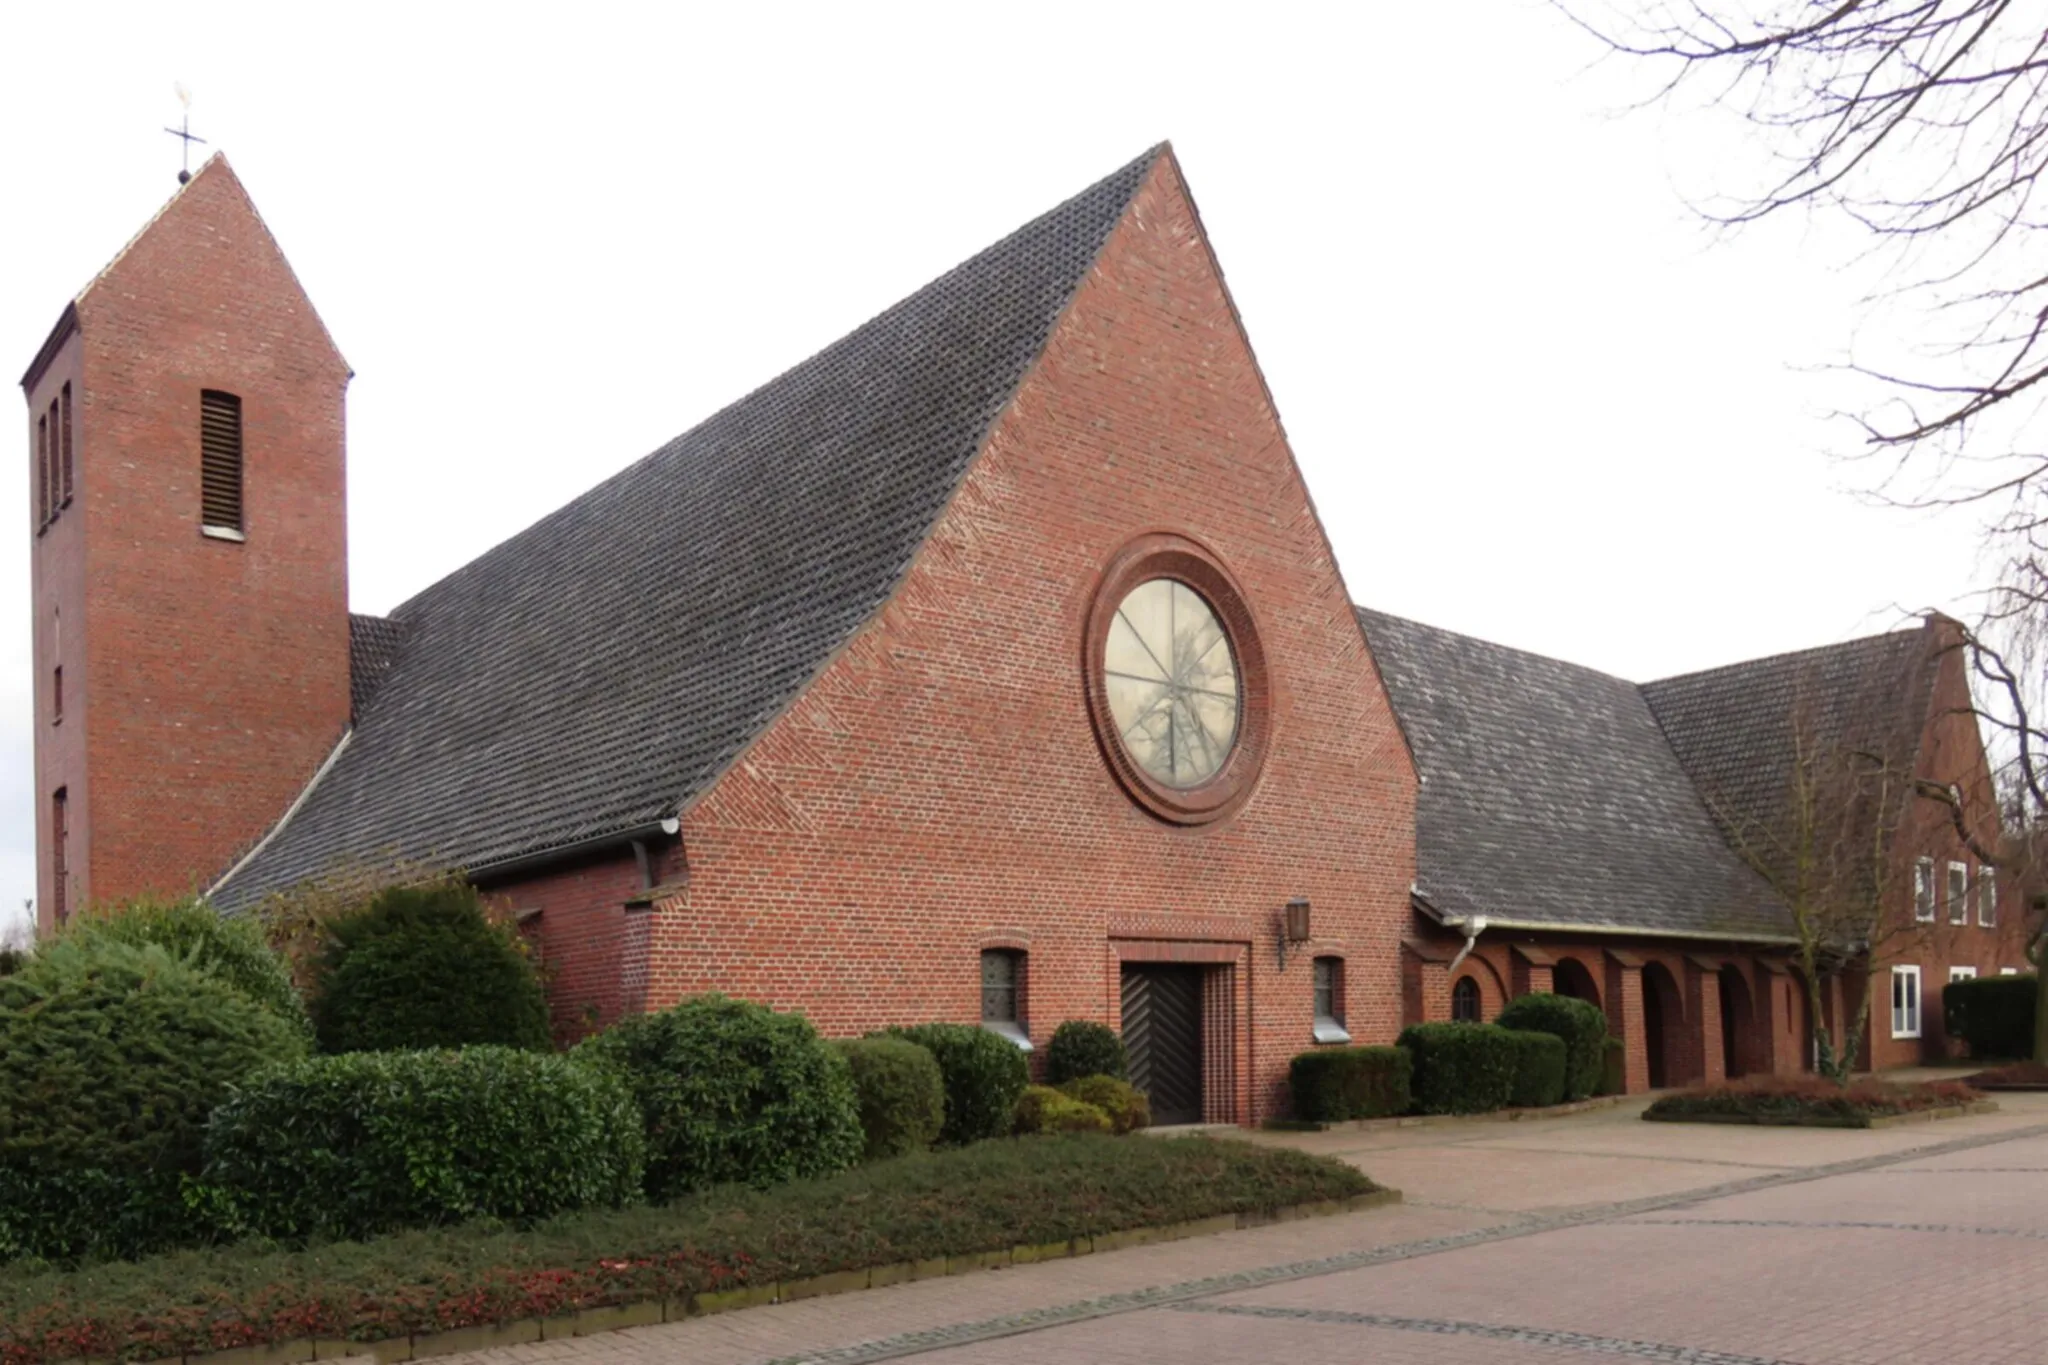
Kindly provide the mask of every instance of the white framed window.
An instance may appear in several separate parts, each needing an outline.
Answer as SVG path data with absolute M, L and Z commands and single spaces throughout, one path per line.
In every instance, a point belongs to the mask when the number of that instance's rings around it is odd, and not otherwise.
M 1982 865 L 1978 870 L 1977 883 L 1977 913 L 1979 926 L 1995 928 L 1997 921 L 1997 890 L 1995 869 Z
M 1894 1039 L 1917 1038 L 1921 1035 L 1921 969 L 1917 966 L 1893 966 L 1892 971 L 1892 1024 L 1891 1035 Z
M 1951 966 L 1948 970 L 1948 981 L 1952 983 L 1963 980 L 1975 979 L 1978 974 L 1977 968 L 1973 966 Z
M 1913 879 L 1914 895 L 1914 919 L 1918 922 L 1932 922 L 1935 918 L 1934 861 L 1928 857 L 1921 857 L 1915 862 Z
M 1958 925 L 1967 923 L 1969 916 L 1968 894 L 1969 882 L 1969 868 L 1967 863 L 1951 861 L 1946 866 L 1946 899 L 1949 923 Z
M 2000 976 L 2010 976 L 2019 974 L 2016 967 L 2006 966 L 1999 969 Z
M 1026 970 L 1024 952 L 1006 949 L 988 949 L 980 953 L 982 1017 L 982 1027 L 1007 1039 L 1027 1053 L 1033 1050 L 1023 1012 Z

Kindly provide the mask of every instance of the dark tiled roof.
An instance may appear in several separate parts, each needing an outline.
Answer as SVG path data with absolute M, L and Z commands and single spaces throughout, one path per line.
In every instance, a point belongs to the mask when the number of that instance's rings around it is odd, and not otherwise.
M 1792 828 L 1786 804 L 1796 766 L 1795 738 L 1804 740 L 1808 754 L 1860 752 L 1881 757 L 1893 770 L 1912 771 L 1937 669 L 1924 629 L 1916 628 L 1645 683 L 1641 690 L 1676 755 L 1732 845 L 1763 859 L 1769 856 L 1767 832 Z
M 341 753 L 284 825 L 214 893 L 225 909 L 349 862 L 404 860 L 480 868 L 646 826 L 705 788 L 888 597 L 1159 153 L 1155 149 L 894 306 L 836 343 L 415 597 L 392 613 L 409 634 Z
M 350 618 L 350 687 L 352 720 L 360 717 L 379 688 L 407 633 L 406 624 L 389 618 L 351 613 Z
M 1791 931 L 1785 911 L 1762 881 L 1725 843 L 1635 685 L 1595 671 L 1360 608 L 1358 615 L 1423 779 L 1417 798 L 1418 891 L 1447 918 L 1485 915 L 1497 923 L 1624 928 L 1728 938 L 1782 937 Z

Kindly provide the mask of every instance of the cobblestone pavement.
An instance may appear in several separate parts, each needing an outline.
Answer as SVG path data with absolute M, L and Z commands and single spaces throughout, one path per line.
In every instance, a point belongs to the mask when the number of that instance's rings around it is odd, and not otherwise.
M 2048 1095 L 2004 1097 L 2001 1114 L 1870 1132 L 1641 1124 L 1639 1104 L 1554 1120 L 1260 1137 L 1338 1155 L 1408 1193 L 1404 1206 L 697 1319 L 689 1322 L 451 1358 L 461 1365 L 794 1365 L 914 1359 L 929 1364 L 1287 1360 L 1292 1365 L 1369 1361 L 1377 1365 L 1530 1365 L 1609 1358 L 1693 1365 L 1891 1365 L 1895 1362 L 2029 1363 L 2048 1361 L 2048 1323 L 2036 1306 L 2048 1272 Z

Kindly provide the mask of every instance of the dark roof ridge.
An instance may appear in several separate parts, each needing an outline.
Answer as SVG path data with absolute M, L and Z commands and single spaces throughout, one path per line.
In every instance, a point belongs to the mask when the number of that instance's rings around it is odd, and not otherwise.
M 1802 659 L 1814 659 L 1839 651 L 1860 647 L 1919 633 L 1926 629 L 1927 619 L 1923 617 L 1919 624 L 1852 637 L 1838 642 L 1757 656 L 1645 680 L 1639 685 L 1648 688 L 1670 683 L 1686 682 L 1733 670 L 1794 663 Z

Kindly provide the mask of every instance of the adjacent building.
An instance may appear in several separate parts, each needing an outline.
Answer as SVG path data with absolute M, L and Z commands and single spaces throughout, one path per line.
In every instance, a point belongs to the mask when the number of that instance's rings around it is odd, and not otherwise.
M 546 961 L 564 1037 L 713 988 L 804 1012 L 832 1035 L 931 1018 L 977 1020 L 1029 1047 L 1069 1017 L 1119 1026 L 1163 1120 L 1252 1123 L 1283 1108 L 1287 1059 L 1309 1046 L 1390 1039 L 1407 1019 L 1490 1016 L 1509 994 L 1553 985 L 1600 1001 L 1628 1046 L 1630 1088 L 1802 1064 L 1784 901 L 1737 847 L 1734 808 L 1704 795 L 1701 774 L 1754 760 L 1743 731 L 1774 703 L 1745 680 L 1774 661 L 1643 687 L 1354 608 L 1176 161 L 1157 147 L 389 613 L 347 612 L 342 405 L 349 372 L 231 168 L 215 156 L 66 310 L 29 369 L 41 920 L 49 928 L 89 901 L 201 890 L 228 914 L 309 881 L 407 866 L 458 866 L 513 905 Z M 2005 966 L 2016 930 L 1926 800 L 1900 806 L 1902 855 L 1964 865 L 1968 893 L 1994 923 L 1941 924 L 1922 973 Z M 1981 777 L 1974 722 L 1923 703 L 1916 762 Z M 1961 687 L 1954 659 L 1918 646 L 1909 691 Z

